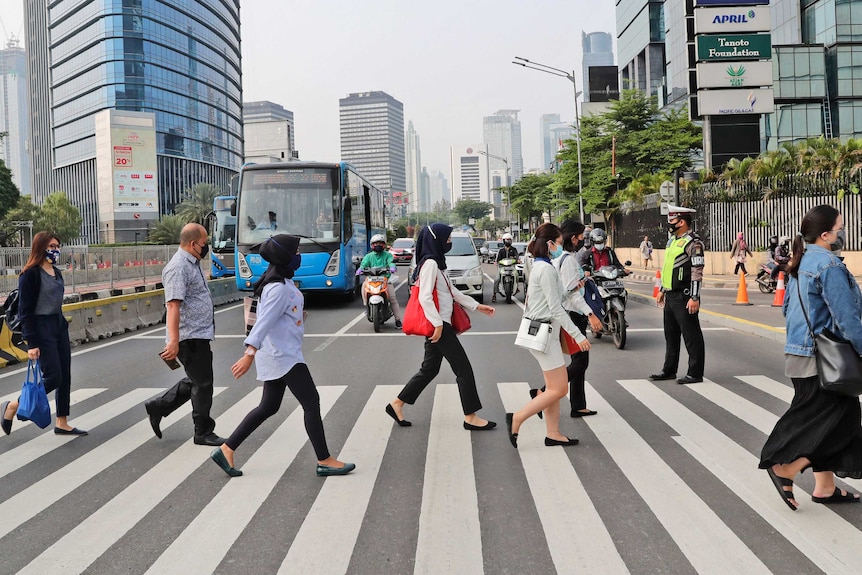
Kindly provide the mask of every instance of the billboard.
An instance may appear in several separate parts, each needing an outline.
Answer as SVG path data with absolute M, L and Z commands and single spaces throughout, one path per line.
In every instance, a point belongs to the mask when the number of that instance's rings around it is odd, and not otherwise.
M 607 102 L 611 100 L 618 100 L 620 92 L 619 87 L 619 75 L 617 66 L 590 66 L 588 69 L 589 86 L 588 84 L 588 102 Z
M 701 62 L 697 64 L 697 84 L 699 88 L 755 88 L 773 85 L 772 62 L 768 61 L 738 61 L 736 62 Z
M 774 112 L 774 97 L 772 88 L 763 89 L 741 90 L 737 89 L 717 90 L 702 90 L 698 92 L 698 106 L 700 115 L 706 116 L 715 115 L 754 114 L 765 114 Z
M 701 61 L 750 60 L 771 59 L 771 34 L 766 34 L 726 34 L 705 36 L 701 35 L 696 37 L 697 59 Z
M 767 32 L 771 31 L 770 10 L 768 6 L 756 7 L 748 7 L 735 6 L 729 7 L 703 8 L 695 11 L 695 34 L 710 33 L 720 33 L 729 32 L 733 33 L 748 32 Z
M 695 6 L 741 6 L 768 5 L 770 0 L 695 0 Z
M 156 149 L 156 135 L 154 129 L 111 126 L 111 148 L 112 154 L 114 211 L 138 213 L 145 212 L 158 212 L 158 195 Z

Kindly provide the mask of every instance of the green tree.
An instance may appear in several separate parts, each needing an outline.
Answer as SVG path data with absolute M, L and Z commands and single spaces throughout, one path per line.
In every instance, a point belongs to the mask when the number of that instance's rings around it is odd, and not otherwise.
M 190 188 L 186 188 L 182 196 L 182 202 L 174 207 L 174 213 L 182 218 L 185 223 L 194 222 L 202 225 L 206 225 L 206 217 L 213 209 L 213 202 L 216 197 L 222 194 L 221 190 L 217 187 L 211 184 L 205 183 L 199 183 Z
M 6 165 L 4 161 L 0 158 L 0 219 L 11 209 L 16 206 L 20 194 L 19 190 L 12 180 L 12 172 Z
M 463 223 L 468 223 L 470 219 L 478 220 L 488 215 L 493 210 L 493 205 L 489 203 L 466 198 L 461 198 L 454 206 L 452 211 L 458 220 Z
M 0 245 L 5 246 L 19 246 L 28 245 L 29 241 L 29 230 L 26 228 L 18 228 L 12 225 L 12 221 L 36 221 L 39 214 L 40 208 L 32 203 L 29 196 L 19 196 L 15 205 L 6 212 L 5 216 L 0 221 Z
M 180 239 L 180 234 L 183 227 L 187 222 L 181 217 L 177 215 L 164 215 L 154 229 L 151 230 L 149 236 L 151 242 L 161 244 L 178 244 Z
M 34 222 L 34 232 L 49 231 L 57 235 L 62 243 L 66 243 L 80 236 L 81 227 L 83 219 L 78 208 L 71 203 L 64 192 L 57 191 L 50 194 L 45 200 Z
M 527 174 L 511 187 L 503 189 L 510 204 L 512 213 L 518 215 L 523 219 L 531 222 L 533 218 L 540 218 L 543 212 L 550 213 L 566 201 L 559 198 L 552 185 L 556 176 L 552 174 Z

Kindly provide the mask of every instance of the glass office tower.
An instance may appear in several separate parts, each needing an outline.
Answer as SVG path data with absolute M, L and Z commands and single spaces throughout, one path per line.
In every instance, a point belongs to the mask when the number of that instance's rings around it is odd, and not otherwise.
M 210 183 L 228 191 L 229 180 L 242 164 L 242 95 L 239 0 L 27 0 L 26 7 L 30 80 L 34 200 L 39 203 L 54 190 L 63 190 L 84 215 L 83 241 L 99 242 L 98 190 L 95 165 L 96 150 L 95 114 L 104 109 L 155 113 L 160 213 L 170 213 L 185 189 L 199 183 Z

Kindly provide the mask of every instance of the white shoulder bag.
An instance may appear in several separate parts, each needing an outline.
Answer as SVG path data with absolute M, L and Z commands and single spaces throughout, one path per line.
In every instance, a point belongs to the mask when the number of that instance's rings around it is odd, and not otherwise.
M 549 351 L 552 340 L 551 336 L 553 329 L 551 322 L 546 322 L 530 319 L 527 315 L 528 303 L 527 298 L 525 301 L 525 312 L 522 318 L 515 341 L 516 346 L 545 353 Z

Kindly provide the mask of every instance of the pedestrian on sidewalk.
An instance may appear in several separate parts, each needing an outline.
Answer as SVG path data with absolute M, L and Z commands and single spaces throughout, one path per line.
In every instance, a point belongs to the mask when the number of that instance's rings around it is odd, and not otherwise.
M 738 232 L 737 237 L 732 246 L 730 257 L 731 259 L 736 261 L 736 265 L 733 274 L 737 275 L 739 270 L 741 269 L 744 275 L 748 275 L 745 265 L 748 256 L 753 256 L 744 237 L 744 232 Z
M 211 459 L 231 477 L 243 475 L 235 467 L 234 458 L 235 450 L 267 419 L 278 412 L 287 387 L 303 408 L 306 432 L 317 456 L 317 476 L 347 475 L 355 468 L 355 464 L 342 462 L 331 456 L 327 446 L 320 408 L 319 395 L 302 353 L 302 342 L 304 334 L 304 296 L 291 280 L 301 263 L 301 256 L 298 252 L 300 238 L 282 233 L 264 241 L 259 250 L 260 256 L 269 263 L 267 271 L 254 286 L 254 294 L 259 300 L 256 321 L 244 342 L 246 346 L 243 356 L 233 364 L 231 371 L 236 379 L 242 377 L 255 362 L 258 380 L 263 382 L 263 394 L 260 404 L 249 413 L 225 442 L 211 452 Z
M 557 225 L 546 223 L 538 227 L 527 249 L 535 257 L 528 285 L 524 317 L 551 323 L 552 327 L 550 349 L 546 352 L 530 350 L 543 372 L 545 391 L 536 395 L 517 412 L 505 414 L 510 443 L 517 449 L 518 434 L 521 424 L 533 415 L 543 412 L 546 425 L 546 434 L 544 442 L 546 446 L 571 446 L 578 444 L 578 439 L 566 437 L 559 430 L 560 410 L 560 400 L 567 394 L 568 374 L 565 367 L 565 360 L 559 342 L 559 335 L 561 328 L 571 335 L 583 352 L 590 350 L 590 344 L 583 332 L 576 326 L 564 308 L 562 297 L 564 288 L 556 267 L 550 262 L 564 255 L 563 236 Z
M 656 297 L 657 306 L 664 308 L 663 316 L 666 351 L 664 363 L 661 372 L 650 375 L 649 379 L 655 381 L 675 379 L 679 361 L 680 337 L 684 340 L 689 359 L 687 375 L 676 380 L 680 385 L 703 382 L 705 358 L 704 340 L 699 321 L 701 286 L 705 261 L 705 247 L 700 239 L 691 229 L 695 209 L 669 205 L 668 209 L 667 224 L 672 235 L 667 244 L 661 278 L 662 286 Z
M 853 276 L 835 254 L 844 247 L 844 218 L 833 206 L 821 205 L 809 211 L 803 218 L 800 231 L 794 239 L 783 311 L 786 319 L 785 373 L 791 379 L 795 392 L 789 408 L 779 419 L 763 447 L 759 467 L 766 470 L 785 503 L 794 511 L 799 505 L 792 492 L 795 476 L 811 466 L 816 480 L 811 500 L 816 503 L 832 503 L 859 502 L 859 496 L 835 487 L 835 476 L 862 479 L 862 412 L 859 399 L 825 391 L 820 387 L 812 337 L 827 328 L 851 343 L 856 352 L 862 355 L 862 293 Z
M 468 357 L 451 324 L 453 306 L 458 304 L 493 317 L 495 308 L 477 302 L 457 289 L 453 289 L 449 277 L 443 273 L 446 268 L 445 253 L 452 248 L 451 237 L 452 227 L 442 223 L 435 223 L 421 228 L 416 243 L 414 280 L 419 284 L 419 302 L 425 316 L 434 328 L 433 334 L 425 340 L 423 361 L 419 370 L 407 383 L 395 399 L 386 406 L 385 412 L 402 427 L 411 426 L 411 422 L 404 419 L 402 410 L 405 403 L 412 405 L 427 386 L 437 375 L 445 357 L 455 375 L 464 415 L 463 429 L 474 431 L 490 430 L 496 427 L 496 423 L 482 419 L 476 413 L 483 407 L 477 391 L 474 373 Z
M 192 416 L 194 424 L 194 443 L 200 445 L 219 446 L 225 441 L 214 433 L 215 421 L 210 417 L 213 395 L 213 356 L 210 343 L 214 338 L 214 309 L 210 291 L 201 269 L 200 261 L 208 255 L 207 230 L 197 223 L 188 223 L 181 229 L 179 248 L 162 272 L 165 297 L 167 337 L 165 347 L 159 355 L 166 361 L 178 360 L 183 366 L 186 376 L 169 389 L 159 398 L 146 402 L 145 406 L 153 431 L 158 438 L 162 437 L 160 426 L 161 420 L 190 400 L 192 404 Z
M 643 264 L 645 269 L 649 269 L 650 262 L 652 257 L 653 245 L 648 236 L 644 236 L 644 238 L 639 247 L 642 256 Z
M 76 428 L 69 424 L 71 384 L 71 347 L 67 321 L 62 312 L 64 281 L 60 269 L 56 267 L 60 260 L 61 243 L 59 237 L 50 232 L 39 232 L 34 236 L 29 257 L 18 279 L 19 314 L 22 336 L 28 347 L 28 360 L 38 361 L 42 371 L 43 383 L 47 393 L 55 392 L 56 414 L 55 435 L 87 435 L 87 431 Z M 0 409 L 2 431 L 7 435 L 11 433 L 12 426 L 19 404 L 18 400 L 4 402 Z

